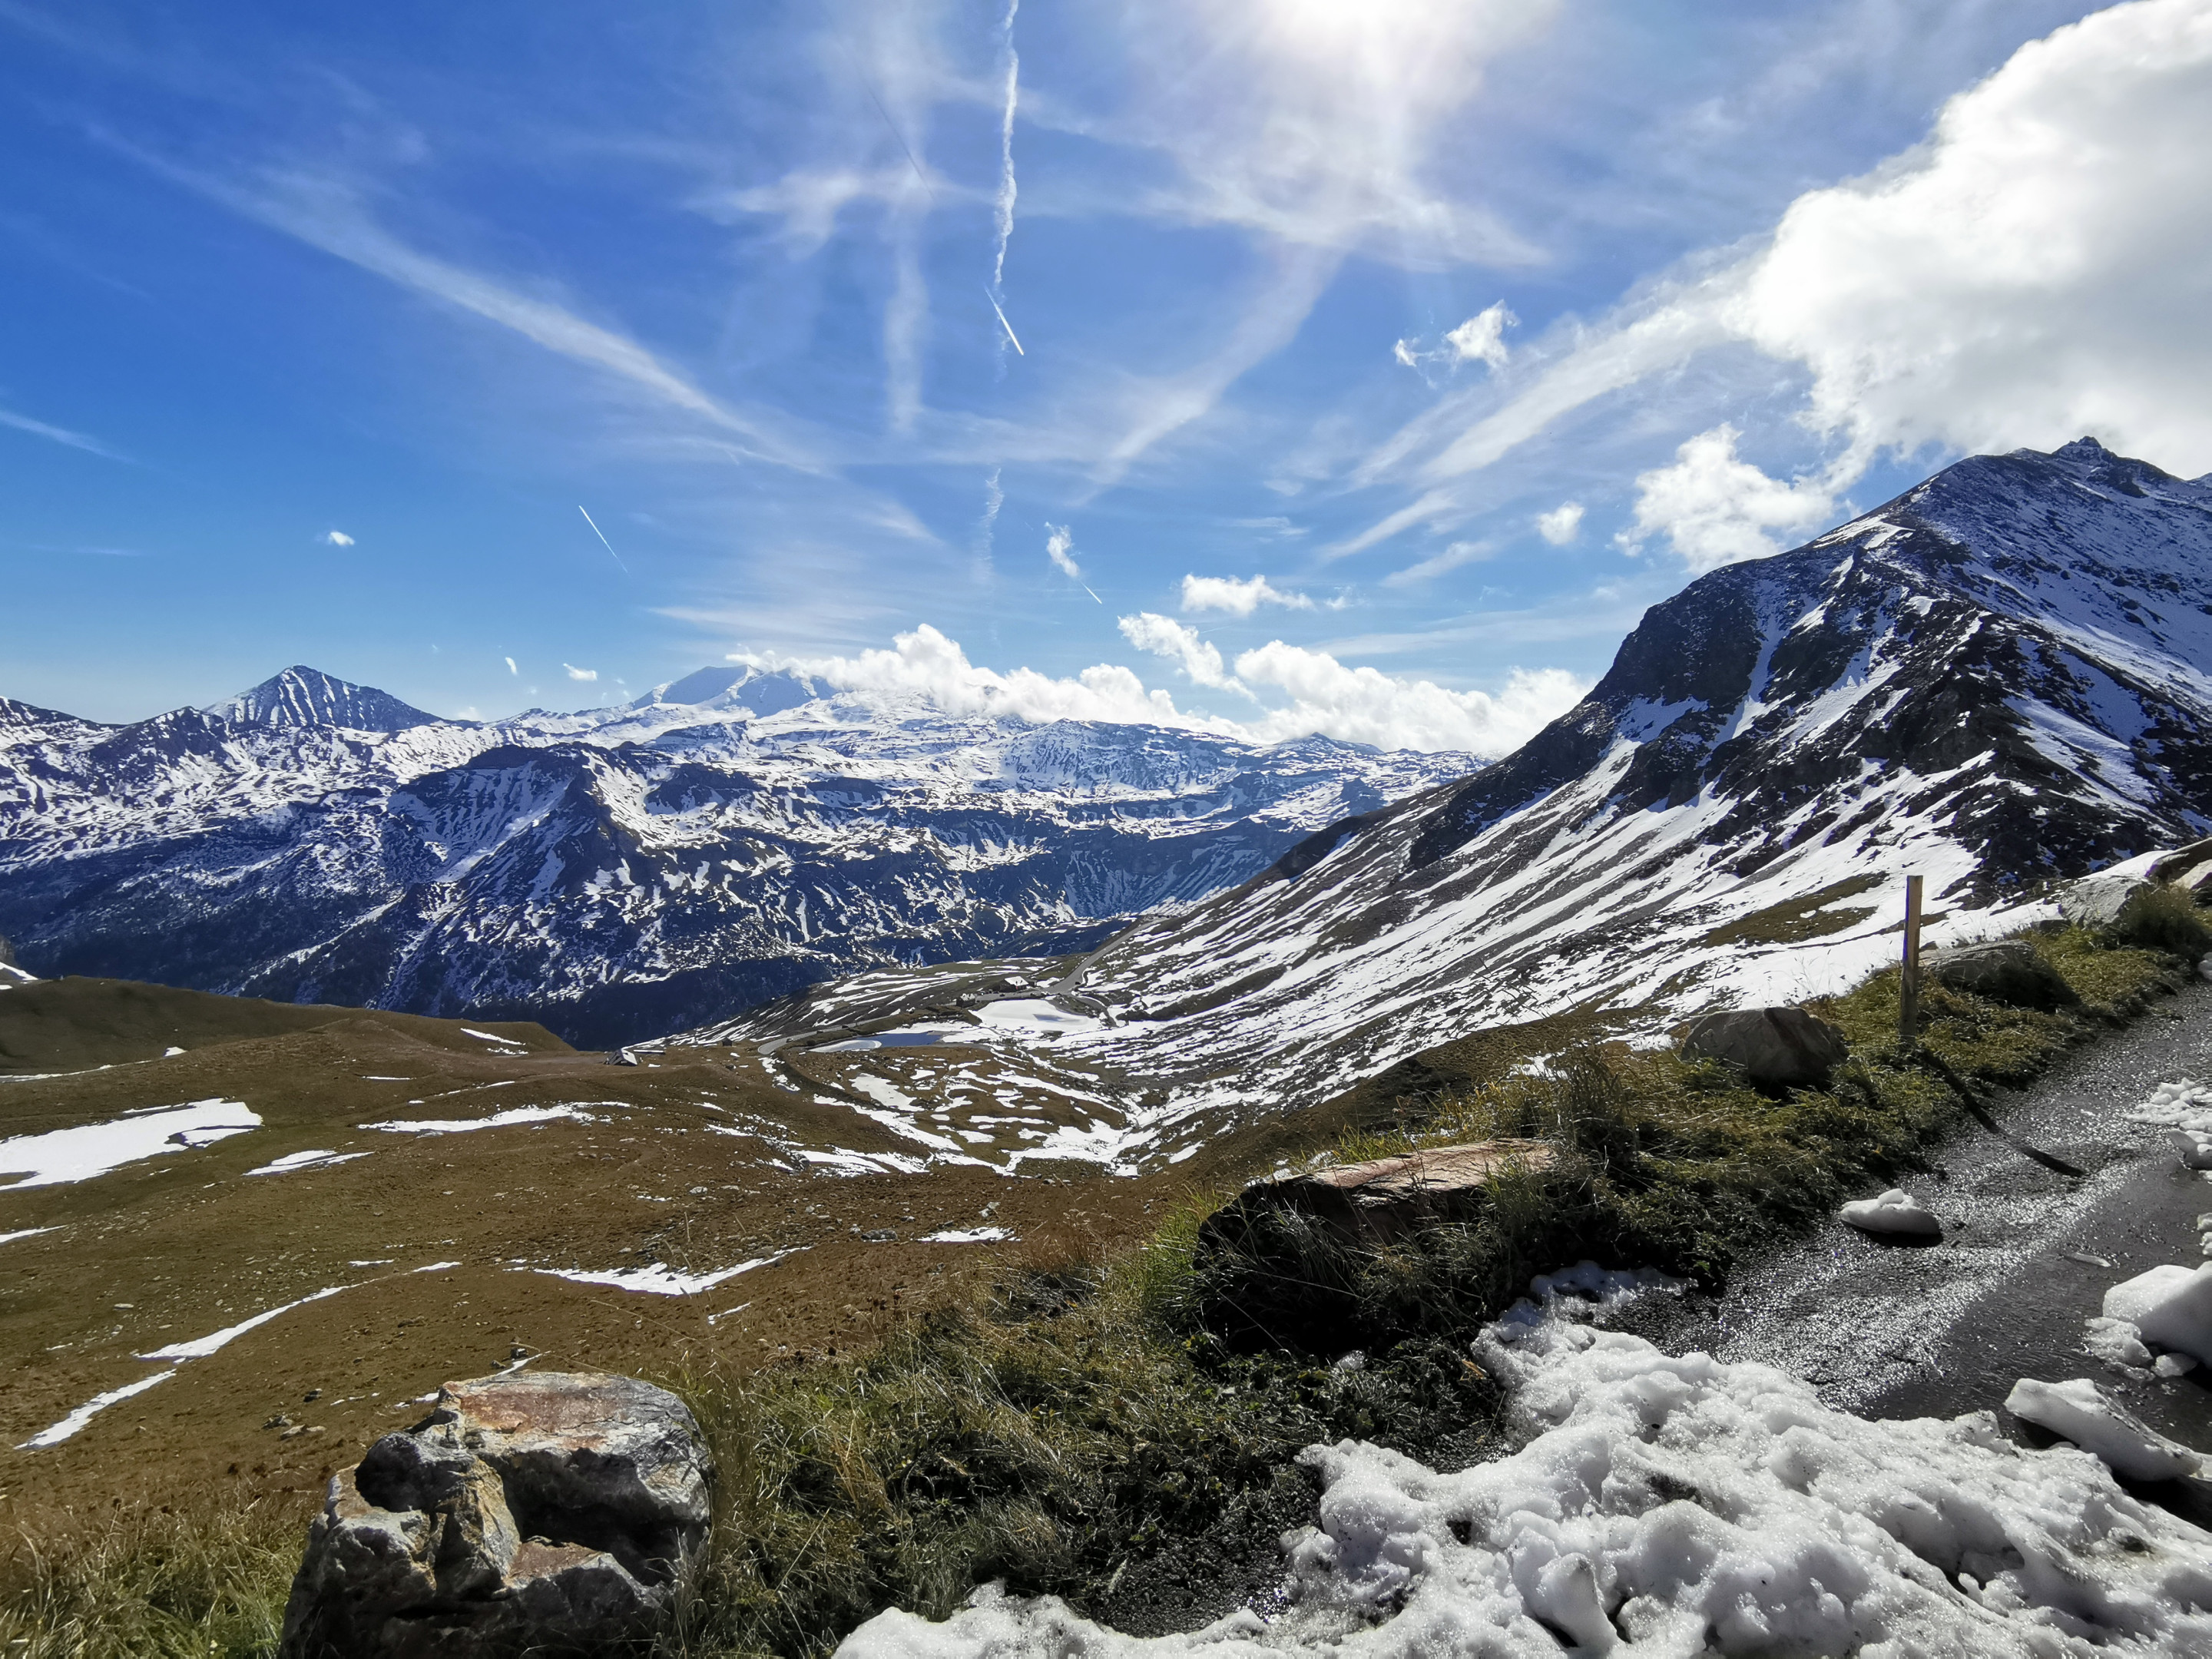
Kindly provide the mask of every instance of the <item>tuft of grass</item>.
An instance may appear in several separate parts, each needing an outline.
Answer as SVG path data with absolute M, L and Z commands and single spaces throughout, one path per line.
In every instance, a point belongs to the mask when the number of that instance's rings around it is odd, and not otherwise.
M 293 1510 L 225 1503 L 191 1514 L 156 1510 L 131 1511 L 85 1526 L 65 1516 L 37 1536 L 21 1530 L 0 1550 L 0 1653 L 18 1659 L 257 1659 L 274 1652 L 305 1527 L 304 1516 Z
M 1073 1297 L 1017 1279 L 988 1306 L 934 1315 L 897 1334 L 866 1358 L 774 1372 L 706 1371 L 683 1382 L 714 1446 L 720 1474 L 713 1545 L 687 1575 L 663 1652 L 684 1656 L 826 1653 L 852 1626 L 888 1605 L 942 1619 L 979 1583 L 998 1578 L 1018 1594 L 1056 1593 L 1085 1611 L 1102 1611 L 1131 1565 L 1251 1528 L 1297 1451 L 1316 1440 L 1359 1435 L 1425 1452 L 1491 1432 L 1500 1401 L 1494 1384 L 1452 1351 L 1414 1341 L 1357 1370 L 1284 1355 L 1237 1356 L 1188 1320 L 1184 1285 L 1204 1200 L 1194 1199 L 1142 1253 L 1090 1269 L 1085 1293 Z
M 2115 931 L 2122 942 L 2185 958 L 2193 963 L 2212 951 L 2212 927 L 2209 929 L 2191 896 L 2178 888 L 2161 884 L 2149 887 L 2138 893 L 2124 909 Z

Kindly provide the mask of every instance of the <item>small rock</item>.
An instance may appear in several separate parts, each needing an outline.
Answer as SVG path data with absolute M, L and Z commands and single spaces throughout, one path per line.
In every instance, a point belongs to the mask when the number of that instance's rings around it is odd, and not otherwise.
M 1845 1203 L 1839 1211 L 1839 1218 L 1849 1224 L 1869 1233 L 1940 1238 L 1943 1231 L 1939 1218 L 1905 1190 L 1892 1188 L 1873 1199 Z
M 307 1390 L 302 1397 L 304 1402 L 312 1403 L 319 1400 L 321 1396 L 322 1392 L 319 1387 Z
M 875 1229 L 863 1231 L 859 1235 L 864 1242 L 873 1243 L 896 1242 L 899 1235 L 894 1229 Z
M 264 1430 L 286 1428 L 292 1426 L 294 1419 L 285 1413 L 278 1413 L 270 1418 L 261 1425 Z
M 1932 979 L 1949 988 L 2010 1006 L 2049 1011 L 2076 1005 L 2080 1000 L 2062 975 L 2025 940 L 2002 939 L 1930 951 L 1922 956 L 1923 970 Z
M 607 1064 L 625 1066 L 635 1066 L 641 1064 L 635 1054 L 626 1046 L 616 1049 L 608 1057 Z
M 1683 1035 L 1680 1050 L 1686 1058 L 1717 1060 L 1741 1069 L 1749 1082 L 1762 1087 L 1817 1087 L 1826 1083 L 1834 1068 L 1849 1057 L 1844 1035 L 1838 1028 L 1797 1007 L 1768 1007 L 1708 1013 L 1690 1023 Z
M 631 1378 L 599 1375 L 515 1373 L 444 1386 L 430 1414 L 411 1430 L 378 1440 L 356 1469 L 333 1477 L 288 1602 L 278 1659 L 374 1655 L 379 1659 L 516 1659 L 523 1654 L 598 1653 L 651 1635 L 684 1556 L 704 1542 L 709 1516 L 708 1454 L 690 1412 L 672 1394 Z

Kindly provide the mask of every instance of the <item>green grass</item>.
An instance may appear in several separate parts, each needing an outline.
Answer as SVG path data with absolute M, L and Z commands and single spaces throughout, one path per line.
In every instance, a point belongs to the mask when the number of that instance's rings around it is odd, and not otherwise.
M 991 1578 L 1117 1621 L 1158 1563 L 1221 1559 L 1217 1592 L 1233 1595 L 1236 1546 L 1269 1559 L 1273 1534 L 1308 1512 L 1311 1489 L 1289 1460 L 1311 1442 L 1362 1437 L 1449 1468 L 1495 1451 L 1504 1398 L 1467 1357 L 1466 1339 L 1542 1272 L 1582 1260 L 1653 1266 L 1718 1285 L 1737 1262 L 1825 1219 L 1838 1204 L 1921 1167 L 1961 1110 L 1948 1084 L 1897 1048 L 1898 974 L 1889 969 L 1818 1008 L 1847 1033 L 1853 1056 L 1829 1089 L 1768 1096 L 1717 1065 L 1585 1040 L 1534 1075 L 1506 1071 L 1425 1102 L 1385 1132 L 1347 1131 L 1335 1150 L 1346 1161 L 1450 1141 L 1515 1137 L 1548 1142 L 1553 1166 L 1507 1170 L 1477 1212 L 1383 1250 L 1310 1236 L 1268 1261 L 1202 1244 L 1201 1229 L 1233 1192 L 1193 1192 L 1141 1247 L 1107 1261 L 1036 1261 L 974 1303 L 905 1324 L 868 1354 L 766 1370 L 713 1370 L 672 1377 L 711 1437 L 720 1472 L 713 1541 L 686 1576 L 661 1651 L 670 1656 L 821 1655 L 866 1616 L 894 1604 L 941 1617 Z M 0 1587 L 0 1655 L 268 1654 L 301 1533 L 227 1510 L 191 1521 L 149 1516 L 14 1550 Z M 2038 1014 L 1929 987 L 1923 1040 L 1960 1075 L 1984 1084 L 2027 1082 L 2069 1047 L 2180 981 L 2196 918 L 2152 908 L 2111 937 L 2065 929 L 2033 940 L 2083 1001 L 2078 1012 Z M 1359 1370 L 1328 1363 L 1354 1346 L 1370 1356 Z
M 304 1517 L 295 1510 L 225 1504 L 186 1515 L 155 1510 L 126 1512 L 86 1524 L 71 1516 L 56 1517 L 42 1538 L 21 1531 L 0 1547 L 0 1654 L 16 1659 L 240 1659 L 273 1653 L 305 1529 Z

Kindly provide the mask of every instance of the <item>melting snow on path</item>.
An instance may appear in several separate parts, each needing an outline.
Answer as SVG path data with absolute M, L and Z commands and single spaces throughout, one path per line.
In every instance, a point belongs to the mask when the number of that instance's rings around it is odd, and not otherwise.
M 114 1120 L 0 1140 L 0 1172 L 23 1174 L 25 1178 L 0 1186 L 2 1191 L 79 1182 L 103 1175 L 125 1164 L 183 1150 L 197 1150 L 259 1127 L 262 1119 L 240 1102 L 212 1098 L 174 1107 L 143 1109 Z
M 1300 1459 L 1322 1478 L 1318 1520 L 1290 1552 L 1288 1609 L 1271 1620 L 1246 1608 L 1195 1634 L 1136 1639 L 1099 1629 L 1052 1598 L 1026 1601 L 986 1590 L 942 1625 L 894 1610 L 863 1625 L 839 1650 L 840 1659 L 974 1659 L 1045 1652 L 1130 1659 L 1325 1652 L 1342 1659 L 1408 1659 L 1433 1655 L 1555 1657 L 1564 1650 L 1680 1656 L 1711 1652 L 1956 1656 L 2199 1655 L 2212 1651 L 2212 1535 L 2124 1492 L 2095 1456 L 2067 1446 L 2031 1450 L 2005 1440 L 1988 1411 L 1951 1420 L 1872 1421 L 1822 1406 L 1810 1385 L 1767 1365 L 1667 1355 L 1638 1337 L 1595 1331 L 1523 1303 L 1477 1343 L 1480 1361 L 1514 1386 L 1528 1443 L 1515 1455 L 1448 1475 L 1363 1442 L 1310 1448 Z
M 987 1226 L 968 1230 L 947 1229 L 921 1236 L 916 1242 L 927 1243 L 970 1243 L 1002 1242 L 1013 1239 L 1015 1236 L 1006 1227 Z
M 425 1134 L 459 1133 L 499 1127 L 563 1120 L 592 1122 L 591 1115 L 574 1105 L 514 1108 L 481 1118 L 434 1120 L 397 1120 L 372 1122 L 359 1126 L 365 1129 L 401 1133 Z
M 785 1250 L 705 1274 L 684 1274 L 659 1263 L 635 1268 L 596 1272 L 537 1268 L 529 1271 L 580 1283 L 608 1285 L 625 1291 L 665 1296 L 687 1296 L 699 1293 L 730 1279 L 771 1264 L 797 1252 Z

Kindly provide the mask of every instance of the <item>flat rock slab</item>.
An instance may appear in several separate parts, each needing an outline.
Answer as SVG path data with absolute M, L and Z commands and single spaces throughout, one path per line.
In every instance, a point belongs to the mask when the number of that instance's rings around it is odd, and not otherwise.
M 1280 1184 L 1289 1187 L 1308 1181 L 1351 1194 L 1361 1203 L 1390 1202 L 1419 1195 L 1455 1192 L 1486 1186 L 1495 1171 L 1512 1166 L 1539 1171 L 1552 1167 L 1554 1149 L 1547 1143 L 1522 1140 L 1497 1140 L 1419 1150 L 1409 1154 L 1317 1170 Z
M 1308 1218 L 1341 1243 L 1377 1248 L 1399 1242 L 1425 1225 L 1462 1219 L 1480 1207 L 1490 1180 L 1508 1168 L 1541 1172 L 1552 1167 L 1556 1150 L 1547 1143 L 1530 1140 L 1494 1140 L 1426 1149 L 1400 1156 L 1322 1170 L 1252 1185 L 1201 1228 L 1201 1247 L 1272 1250 L 1270 1218 L 1289 1212 Z
M 704 1542 L 710 1516 L 708 1456 L 690 1411 L 671 1393 L 629 1377 L 593 1374 L 516 1374 L 447 1384 L 430 1414 L 410 1430 L 378 1440 L 356 1469 L 333 1477 L 288 1603 L 279 1659 L 404 1659 L 465 1653 L 477 1659 L 601 1651 L 651 1637 L 684 1556 Z

